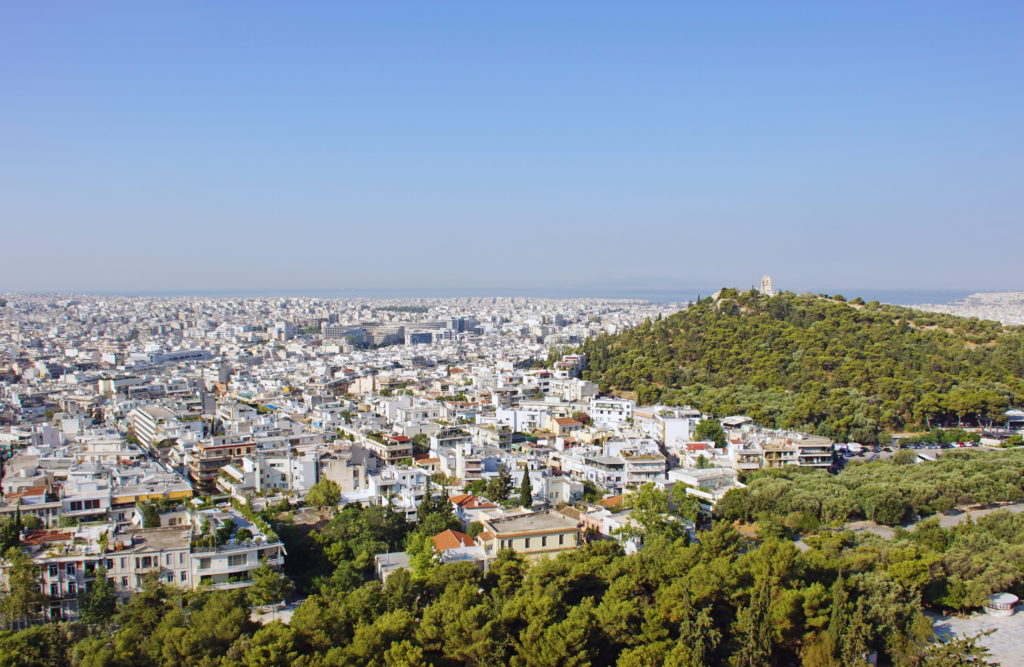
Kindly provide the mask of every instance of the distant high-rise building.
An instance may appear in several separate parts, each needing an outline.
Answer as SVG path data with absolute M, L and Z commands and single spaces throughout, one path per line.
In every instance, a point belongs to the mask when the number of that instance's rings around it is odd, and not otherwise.
M 272 339 L 280 341 L 285 341 L 293 339 L 297 333 L 297 329 L 296 325 L 290 322 L 279 321 L 267 329 Z
M 770 275 L 765 274 L 762 278 L 760 282 L 759 292 L 768 296 L 774 296 L 776 293 L 773 287 L 772 282 Z

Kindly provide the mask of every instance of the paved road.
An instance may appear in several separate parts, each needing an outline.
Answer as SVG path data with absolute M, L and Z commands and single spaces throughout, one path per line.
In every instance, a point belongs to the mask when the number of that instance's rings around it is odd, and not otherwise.
M 938 515 L 940 525 L 945 528 L 953 527 L 965 522 L 969 519 L 976 520 L 981 517 L 1000 511 L 1006 510 L 1015 513 L 1024 512 L 1024 503 L 1014 503 L 981 509 L 961 510 L 956 510 L 952 512 Z M 870 521 L 860 521 L 846 524 L 843 529 L 854 531 L 865 531 L 872 532 L 888 539 L 894 535 L 894 531 L 891 527 L 877 524 Z M 919 522 L 915 522 L 902 527 L 912 531 Z
M 1013 513 L 1019 513 L 1024 512 L 1024 503 L 1015 503 L 982 509 L 957 511 L 951 513 L 938 515 L 940 525 L 946 529 L 963 523 L 969 518 L 974 520 L 997 511 L 1007 510 Z M 859 521 L 845 524 L 842 529 L 855 532 L 870 532 L 890 540 L 896 532 L 892 527 L 877 524 L 871 521 Z M 795 542 L 796 546 L 802 551 L 807 551 L 810 547 L 800 539 Z M 914 530 L 918 522 L 902 526 L 908 530 Z M 1024 665 L 1024 658 L 1020 664 Z

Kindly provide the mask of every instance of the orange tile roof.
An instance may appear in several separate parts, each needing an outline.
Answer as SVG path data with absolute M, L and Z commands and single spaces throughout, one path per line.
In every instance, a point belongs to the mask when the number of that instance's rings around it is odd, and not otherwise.
M 47 542 L 67 541 L 74 538 L 74 530 L 44 529 L 36 530 L 28 531 L 25 537 L 22 541 L 22 545 L 38 545 Z
M 485 499 L 469 494 L 457 494 L 449 498 L 450 502 L 464 509 L 484 509 L 497 507 L 496 505 Z
M 45 495 L 47 488 L 46 486 L 32 486 L 34 487 L 29 487 L 20 492 L 7 494 L 7 499 L 31 496 Z
M 476 545 L 474 541 L 471 537 L 464 533 L 448 529 L 431 538 L 437 552 L 443 552 L 451 549 Z

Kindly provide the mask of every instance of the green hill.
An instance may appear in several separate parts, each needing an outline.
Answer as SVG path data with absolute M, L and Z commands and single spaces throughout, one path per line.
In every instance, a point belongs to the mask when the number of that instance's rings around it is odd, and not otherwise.
M 766 426 L 802 429 L 835 438 L 875 442 L 880 432 L 936 425 L 989 425 L 1009 407 L 1024 402 L 1024 327 L 1007 327 L 994 322 L 919 311 L 855 299 L 785 293 L 770 298 L 759 293 L 723 289 L 716 299 L 706 298 L 686 310 L 616 335 L 604 335 L 588 340 L 581 349 L 589 355 L 588 377 L 604 390 L 636 391 L 639 403 L 688 404 L 719 415 L 746 414 Z

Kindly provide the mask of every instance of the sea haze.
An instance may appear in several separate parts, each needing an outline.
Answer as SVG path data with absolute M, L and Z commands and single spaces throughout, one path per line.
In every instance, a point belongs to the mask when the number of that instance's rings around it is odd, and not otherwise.
M 640 289 L 622 289 L 574 288 L 553 286 L 548 288 L 507 288 L 503 289 L 485 288 L 389 288 L 385 289 L 359 288 L 342 289 L 336 288 L 237 290 L 187 290 L 104 292 L 100 294 L 126 296 L 159 297 L 258 298 L 263 297 L 305 297 L 331 299 L 357 298 L 380 299 L 486 297 L 521 297 L 562 299 L 585 298 L 636 299 L 659 303 L 686 302 L 712 295 L 718 288 Z M 858 289 L 832 289 L 804 288 L 791 291 L 836 294 L 841 294 L 848 299 L 859 297 L 867 301 L 875 300 L 896 305 L 931 304 L 949 304 L 980 290 Z

